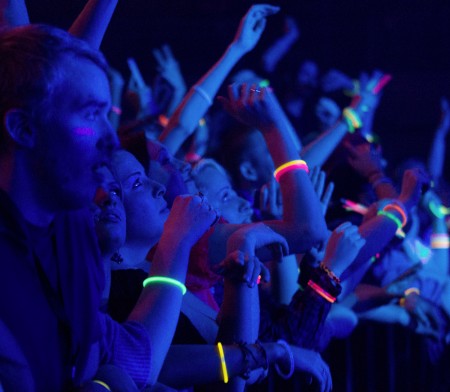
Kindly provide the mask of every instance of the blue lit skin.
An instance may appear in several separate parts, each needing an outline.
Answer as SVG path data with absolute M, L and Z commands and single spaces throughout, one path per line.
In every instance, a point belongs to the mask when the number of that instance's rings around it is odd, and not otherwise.
M 49 110 L 39 118 L 34 119 L 30 125 L 35 135 L 33 148 L 30 152 L 30 160 L 33 170 L 36 174 L 36 186 L 40 191 L 43 202 L 54 208 L 72 209 L 90 206 L 100 179 L 97 170 L 110 160 L 110 154 L 117 144 L 117 139 L 108 119 L 110 107 L 110 93 L 108 80 L 103 70 L 89 60 L 69 57 L 61 61 L 61 66 L 65 71 L 64 77 L 50 98 Z

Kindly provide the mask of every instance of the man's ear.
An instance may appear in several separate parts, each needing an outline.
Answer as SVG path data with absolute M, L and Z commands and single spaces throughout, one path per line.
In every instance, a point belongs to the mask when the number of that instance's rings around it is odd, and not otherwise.
M 25 110 L 19 109 L 9 109 L 5 114 L 4 120 L 5 128 L 7 132 L 10 136 L 14 142 L 21 146 L 26 148 L 30 148 L 34 146 L 34 132 L 31 123 L 30 115 Z
M 252 163 L 248 161 L 243 161 L 240 165 L 239 167 L 241 175 L 245 180 L 254 182 L 258 180 L 258 175 L 256 170 Z

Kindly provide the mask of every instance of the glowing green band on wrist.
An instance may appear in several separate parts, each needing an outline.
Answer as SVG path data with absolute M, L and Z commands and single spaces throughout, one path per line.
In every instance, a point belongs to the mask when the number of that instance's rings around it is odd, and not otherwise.
M 390 219 L 396 223 L 397 227 L 397 229 L 401 229 L 402 227 L 402 223 L 400 219 L 393 214 L 389 212 L 385 211 L 381 210 L 383 211 L 378 211 L 377 215 L 381 215 L 386 217 Z
M 163 276 L 151 276 L 153 277 L 146 278 L 143 282 L 143 286 L 145 289 L 148 285 L 155 284 L 166 284 L 171 285 L 177 287 L 181 290 L 182 294 L 185 295 L 187 291 L 186 286 L 182 283 L 179 281 L 175 279 Z

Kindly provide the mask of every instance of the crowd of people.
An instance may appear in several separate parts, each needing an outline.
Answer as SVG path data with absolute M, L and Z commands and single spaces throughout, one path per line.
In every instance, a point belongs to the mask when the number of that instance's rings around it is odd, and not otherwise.
M 261 59 L 264 77 L 249 69 L 236 70 L 236 64 L 257 45 L 271 16 L 281 11 L 277 6 L 255 3 L 242 18 L 232 41 L 217 62 L 189 89 L 169 45 L 153 50 L 159 74 L 154 83 L 144 78 L 133 58 L 129 58 L 129 80 L 112 68 L 98 49 L 119 0 L 90 0 L 67 32 L 56 27 L 30 23 L 24 0 L 1 1 L 0 64 L 0 246 L 2 270 L 0 282 L 0 391 L 274 391 L 272 380 L 303 374 L 302 390 L 331 391 L 331 370 L 321 355 L 333 339 L 349 337 L 360 320 L 399 325 L 423 337 L 432 363 L 446 355 L 450 341 L 450 297 L 448 220 L 449 188 L 444 178 L 445 142 L 450 126 L 450 102 L 441 100 L 442 119 L 434 134 L 428 163 L 412 159 L 390 172 L 379 141 L 372 128 L 379 102 L 392 77 L 380 71 L 364 73 L 356 80 L 334 69 L 320 76 L 314 60 L 299 63 L 295 80 L 286 81 L 276 68 L 300 34 L 294 18 L 286 17 L 286 34 L 274 40 Z

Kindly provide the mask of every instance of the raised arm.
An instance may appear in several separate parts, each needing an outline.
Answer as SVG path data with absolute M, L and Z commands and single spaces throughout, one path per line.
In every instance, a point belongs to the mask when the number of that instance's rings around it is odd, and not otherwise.
M 432 180 L 438 184 L 442 176 L 445 158 L 446 138 L 450 129 L 450 107 L 449 100 L 443 97 L 441 100 L 441 120 L 439 125 L 435 132 L 432 142 L 432 144 L 428 160 L 428 167 Z
M 241 21 L 235 37 L 222 56 L 219 60 L 189 91 L 173 115 L 160 137 L 160 141 L 164 143 L 172 155 L 174 155 L 186 139 L 190 136 L 197 126 L 198 122 L 204 115 L 210 106 L 219 88 L 235 64 L 247 53 L 253 49 L 259 40 L 264 30 L 266 22 L 266 17 L 278 12 L 279 8 L 270 5 L 260 4 L 252 6 Z
M 118 0 L 88 0 L 88 1 L 80 14 L 69 29 L 69 33 L 88 42 L 94 48 L 99 49 L 105 33 L 116 7 Z
M 270 73 L 274 72 L 279 62 L 288 52 L 294 43 L 299 39 L 300 35 L 300 31 L 296 22 L 294 18 L 287 16 L 284 23 L 285 31 L 284 35 L 277 39 L 264 53 L 262 57 L 262 61 L 263 67 L 266 72 Z
M 359 232 L 366 242 L 354 261 L 341 275 L 341 280 L 348 280 L 343 287 L 342 297 L 344 297 L 352 291 L 360 281 L 370 265 L 369 259 L 383 249 L 395 235 L 404 218 L 403 213 L 405 213 L 407 217 L 413 207 L 416 206 L 420 198 L 423 186 L 429 183 L 428 175 L 419 169 L 412 169 L 405 172 L 402 183 L 402 190 L 398 198 L 400 208 L 404 212 L 399 214 L 399 209 L 395 207 L 391 208 L 385 208 L 388 203 L 382 201 L 380 206 L 374 205 L 369 210 L 368 215 L 372 214 L 372 218 L 368 218 L 359 228 Z M 383 210 L 389 214 L 380 213 L 384 204 Z M 391 201 L 388 205 L 392 205 Z
M 309 249 L 313 246 L 322 244 L 326 238 L 326 226 L 322 211 L 322 207 L 311 182 L 305 166 L 300 165 L 298 169 L 290 170 L 279 176 L 279 180 L 283 203 L 283 219 L 266 222 L 270 227 L 287 239 L 290 249 L 292 253 L 301 253 Z M 249 88 L 245 84 L 241 86 L 234 85 L 229 87 L 228 99 L 220 98 L 231 115 L 251 127 L 259 129 L 263 135 L 276 168 L 288 162 L 299 160 L 299 155 L 294 145 L 290 141 L 285 122 L 282 119 L 280 108 L 271 91 L 265 88 L 257 89 L 253 86 Z
M 341 120 L 327 131 L 323 132 L 320 136 L 302 149 L 301 156 L 312 166 L 322 166 L 344 137 L 349 132 L 354 132 L 358 129 L 364 127 L 364 123 L 370 118 L 371 114 L 376 108 L 379 99 L 378 95 L 384 85 L 379 84 L 382 82 L 385 75 L 377 73 L 371 76 L 372 77 L 361 84 L 361 90 L 358 96 L 355 96 L 349 108 L 344 109 Z M 351 124 L 355 120 L 359 125 Z M 350 115 L 349 110 L 350 109 L 353 115 Z

